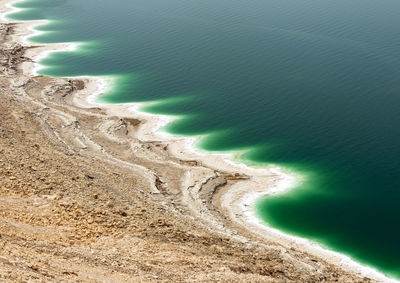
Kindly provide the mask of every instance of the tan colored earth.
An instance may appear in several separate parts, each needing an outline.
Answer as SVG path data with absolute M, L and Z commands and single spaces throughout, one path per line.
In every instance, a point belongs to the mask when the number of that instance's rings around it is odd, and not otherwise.
M 30 63 L 29 53 L 36 47 L 26 48 L 15 42 L 15 34 L 22 30 L 22 24 L 1 24 L 0 29 L 0 222 L 0 282 L 370 282 L 371 280 L 338 268 L 322 259 L 293 248 L 288 248 L 276 242 L 265 241 L 231 221 L 218 207 L 218 192 L 229 189 L 231 185 L 247 178 L 234 172 L 217 171 L 194 160 L 181 160 L 169 153 L 169 144 L 162 141 L 143 142 L 134 135 L 144 120 L 113 115 L 103 109 L 74 106 L 73 97 L 84 90 L 90 81 L 31 76 L 24 71 Z M 191 186 L 184 187 L 183 177 L 194 172 L 200 176 Z M 196 195 L 191 189 L 198 187 Z

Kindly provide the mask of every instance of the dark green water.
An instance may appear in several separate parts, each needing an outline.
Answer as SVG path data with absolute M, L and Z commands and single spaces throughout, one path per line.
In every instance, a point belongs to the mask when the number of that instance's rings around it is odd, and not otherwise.
M 324 1 L 300 0 L 128 0 L 29 0 L 15 5 L 25 9 L 8 17 L 20 20 L 49 19 L 52 23 L 37 28 L 45 33 L 30 40 L 40 43 L 65 42 L 84 42 L 78 51 L 56 53 L 40 62 L 46 67 L 40 73 L 53 76 L 102 75 L 118 78 L 113 91 L 101 98 L 108 102 L 161 101 L 145 110 L 150 112 L 177 115 L 183 117 L 166 128 L 169 132 L 182 135 L 211 134 L 198 146 L 209 151 L 247 150 L 241 161 L 251 164 L 278 164 L 305 176 L 307 180 L 286 195 L 271 197 L 258 201 L 257 208 L 259 215 L 272 226 L 292 234 L 312 239 L 334 250 L 349 255 L 355 260 L 370 265 L 391 276 L 400 279 L 400 0 L 328 0 Z

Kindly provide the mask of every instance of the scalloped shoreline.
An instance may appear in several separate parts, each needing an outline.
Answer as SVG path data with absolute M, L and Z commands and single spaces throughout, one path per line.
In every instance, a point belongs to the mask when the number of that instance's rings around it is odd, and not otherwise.
M 278 243 L 286 248 L 295 248 L 309 253 L 356 275 L 370 277 L 379 282 L 398 282 L 386 277 L 374 269 L 362 265 L 341 254 L 324 249 L 320 246 L 305 239 L 291 236 L 266 226 L 255 214 L 252 208 L 256 199 L 264 195 L 282 193 L 292 188 L 296 178 L 287 174 L 278 168 L 257 169 L 232 162 L 232 154 L 225 154 L 201 153 L 195 148 L 196 138 L 183 138 L 157 132 L 161 128 L 170 122 L 173 118 L 166 116 L 144 113 L 139 110 L 145 104 L 135 103 L 129 103 L 121 105 L 97 103 L 95 98 L 104 93 L 109 86 L 108 78 L 85 77 L 73 78 L 85 81 L 86 88 L 73 97 L 73 103 L 80 108 L 86 108 L 99 107 L 105 109 L 110 115 L 133 118 L 144 121 L 135 134 L 135 138 L 147 142 L 155 141 L 168 143 L 169 147 L 168 153 L 178 159 L 189 161 L 196 160 L 200 164 L 204 164 L 209 168 L 223 172 L 227 172 L 244 176 L 242 180 L 236 180 L 229 189 L 215 193 L 218 200 L 216 205 L 230 217 L 231 221 L 241 227 L 239 230 L 244 230 L 257 238 Z M 37 62 L 52 52 L 77 50 L 76 42 L 59 44 L 42 45 L 38 48 L 28 50 L 27 56 Z M 45 23 L 47 21 L 37 21 L 33 22 L 23 22 L 25 34 L 15 37 L 24 46 L 28 42 L 27 38 L 32 35 L 35 26 Z M 208 224 L 215 225 L 214 232 L 225 234 L 226 227 L 218 221 L 214 221 L 211 214 L 203 214 L 200 210 L 198 217 L 210 217 Z M 24 72 L 33 76 L 37 75 L 40 65 L 27 63 L 24 67 Z M 235 233 L 227 232 L 226 234 L 246 243 L 246 237 L 240 236 L 235 236 Z M 7 9 L 14 9 L 11 4 L 21 1 L 15 0 L 6 2 Z M 195 214 L 197 209 L 201 209 L 201 203 L 198 208 L 194 208 Z M 3 20 L 7 15 L 3 13 Z

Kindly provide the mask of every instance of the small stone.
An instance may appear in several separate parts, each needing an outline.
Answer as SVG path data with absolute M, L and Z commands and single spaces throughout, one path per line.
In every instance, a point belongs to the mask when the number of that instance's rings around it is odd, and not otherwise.
M 127 215 L 127 213 L 121 209 L 118 211 L 118 214 L 124 217 L 128 216 Z

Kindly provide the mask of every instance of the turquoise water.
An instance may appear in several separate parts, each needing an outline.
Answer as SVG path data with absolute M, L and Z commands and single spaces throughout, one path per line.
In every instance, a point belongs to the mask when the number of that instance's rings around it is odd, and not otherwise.
M 197 146 L 208 151 L 244 150 L 241 161 L 254 165 L 276 164 L 304 176 L 304 181 L 288 194 L 260 199 L 256 206 L 259 216 L 272 226 L 291 234 L 312 239 L 331 249 L 345 254 L 360 262 L 370 265 L 393 277 L 400 278 L 400 31 L 400 2 L 395 0 L 329 0 L 323 1 L 273 0 L 134 0 L 126 1 L 84 0 L 29 0 L 15 5 L 25 9 L 8 17 L 19 20 L 49 19 L 52 23 L 36 28 L 46 33 L 30 38 L 34 42 L 42 43 L 63 42 L 82 42 L 78 51 L 55 53 L 40 62 L 46 67 L 40 73 L 53 76 L 97 75 L 114 77 L 116 81 L 113 91 L 101 98 L 109 103 L 151 101 L 160 102 L 147 108 L 149 112 L 178 115 L 182 118 L 165 128 L 172 133 L 188 136 L 210 134 Z

